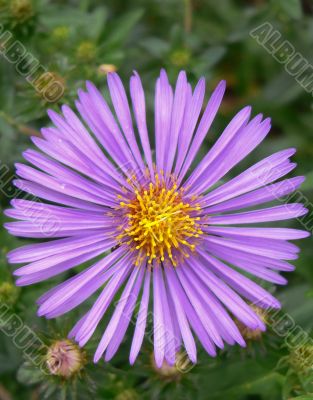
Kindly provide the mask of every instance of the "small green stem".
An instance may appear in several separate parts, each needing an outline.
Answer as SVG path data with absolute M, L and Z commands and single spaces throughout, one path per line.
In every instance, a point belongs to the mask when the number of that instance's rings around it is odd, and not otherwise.
M 28 136 L 36 136 L 41 137 L 41 136 L 40 132 L 35 129 L 24 124 L 21 124 L 14 120 L 11 116 L 7 114 L 3 111 L 0 111 L 0 117 L 2 117 L 7 123 L 16 128 L 19 132 Z
M 186 33 L 187 33 L 191 32 L 192 24 L 192 0 L 184 0 L 184 29 Z

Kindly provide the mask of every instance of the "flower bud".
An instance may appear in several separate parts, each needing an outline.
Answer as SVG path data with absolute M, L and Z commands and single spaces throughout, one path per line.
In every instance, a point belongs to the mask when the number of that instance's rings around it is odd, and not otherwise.
M 46 357 L 46 363 L 49 371 L 52 375 L 56 375 L 67 379 L 78 373 L 82 369 L 86 362 L 85 353 L 74 343 L 67 339 L 55 341 L 49 348 Z
M 67 40 L 70 32 L 69 27 L 65 26 L 59 26 L 55 28 L 54 29 L 51 35 L 53 40 L 54 39 L 57 42 Z
M 20 289 L 13 284 L 9 282 L 4 282 L 0 284 L 0 303 L 4 303 L 8 305 L 14 305 L 16 302 L 18 298 Z
M 124 390 L 115 397 L 116 400 L 138 400 L 139 398 L 137 393 L 132 389 L 126 389 L 128 390 Z
M 260 340 L 262 336 L 262 332 L 259 328 L 254 330 L 248 327 L 238 320 L 236 323 L 237 323 L 238 328 L 244 339 L 250 341 L 248 340 L 255 341 Z M 266 324 L 266 314 L 267 316 L 266 310 L 260 308 L 253 304 L 249 306 L 253 309 L 253 310 L 264 323 Z
M 162 366 L 158 368 L 155 362 L 154 356 L 152 353 L 151 357 L 151 361 L 153 369 L 159 377 L 160 379 L 168 381 L 177 381 L 181 379 L 182 373 L 180 369 L 178 367 L 177 362 L 172 366 L 167 363 L 164 359 Z
M 101 76 L 105 76 L 109 73 L 111 72 L 115 72 L 117 69 L 117 67 L 113 64 L 101 64 L 98 68 L 98 74 Z
M 90 41 L 83 41 L 78 47 L 76 52 L 76 56 L 78 60 L 88 62 L 88 61 L 92 61 L 96 56 L 97 49 L 94 43 Z
M 170 56 L 170 60 L 173 65 L 178 67 L 182 67 L 188 65 L 189 61 L 190 61 L 191 55 L 189 51 L 185 49 L 180 49 L 182 50 L 177 50 L 173 52 Z
M 16 24 L 24 23 L 25 22 L 33 17 L 34 13 L 32 1 L 28 0 L 11 0 L 10 5 L 10 12 L 11 16 Z
M 289 363 L 296 372 L 304 374 L 312 373 L 313 371 L 313 344 L 311 343 L 305 343 L 293 349 L 289 355 L 288 359 Z

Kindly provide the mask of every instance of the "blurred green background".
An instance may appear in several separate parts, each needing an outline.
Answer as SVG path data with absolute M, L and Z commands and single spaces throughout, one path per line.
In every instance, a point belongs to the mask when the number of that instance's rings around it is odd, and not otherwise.
M 40 128 L 48 123 L 46 113 L 47 107 L 57 109 L 61 103 L 73 104 L 78 90 L 88 78 L 105 91 L 107 71 L 117 70 L 126 84 L 133 70 L 137 70 L 141 75 L 147 96 L 150 131 L 153 131 L 153 112 L 154 82 L 162 66 L 166 68 L 173 83 L 179 70 L 185 69 L 193 86 L 201 76 L 205 76 L 207 83 L 207 97 L 220 79 L 227 79 L 227 92 L 217 120 L 201 151 L 205 153 L 230 118 L 244 105 L 251 104 L 255 113 L 261 112 L 272 118 L 273 128 L 268 138 L 239 168 L 250 164 L 274 151 L 289 147 L 298 147 L 295 159 L 298 164 L 297 174 L 304 174 L 308 177 L 302 188 L 303 198 L 312 212 L 311 204 L 313 187 L 313 98 L 285 70 L 248 32 L 267 21 L 311 63 L 313 59 L 313 0 L 131 0 L 95 0 L 67 1 L 29 0 L 0 0 L 0 21 L 3 31 L 8 30 L 65 88 L 64 95 L 56 102 L 49 103 L 15 70 L 15 65 L 10 63 L 0 53 L 0 133 L 1 187 L 0 200 L 2 209 L 8 207 L 10 182 L 14 177 L 14 163 L 21 160 L 21 152 L 31 146 L 30 135 L 40 135 Z M 129 339 L 111 363 L 93 366 L 92 357 L 98 338 L 94 339 L 86 348 L 86 360 L 80 373 L 70 379 L 44 374 L 36 368 L 14 344 L 12 338 L 2 332 L 6 327 L 0 322 L 0 400 L 21 399 L 90 399 L 117 399 L 122 400 L 145 399 L 241 399 L 246 400 L 313 399 L 313 346 L 309 343 L 304 350 L 296 352 L 270 325 L 268 332 L 256 340 L 248 339 L 248 349 L 227 348 L 214 360 L 200 350 L 199 364 L 186 373 L 164 367 L 160 372 L 155 369 L 151 360 L 152 345 L 146 340 L 143 351 L 133 368 L 128 365 Z M 14 287 L 10 267 L 6 261 L 6 251 L 27 242 L 10 236 L 1 228 L 0 301 L 10 305 L 10 312 L 15 314 L 48 345 L 55 340 L 64 338 L 78 317 L 92 301 L 57 321 L 46 321 L 36 317 L 36 298 L 63 277 L 19 290 Z M 273 290 L 283 304 L 283 310 L 310 336 L 313 324 L 313 291 L 312 238 L 300 242 L 302 250 L 295 273 L 289 273 L 289 286 Z M 294 222 L 292 226 L 300 228 L 300 222 Z

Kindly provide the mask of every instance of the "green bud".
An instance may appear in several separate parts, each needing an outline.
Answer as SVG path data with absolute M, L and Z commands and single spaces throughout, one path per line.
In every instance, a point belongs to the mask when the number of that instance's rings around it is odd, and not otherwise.
M 81 61 L 85 61 L 85 62 L 93 60 L 96 56 L 96 51 L 97 51 L 96 47 L 94 43 L 90 41 L 83 41 L 78 47 L 76 53 L 76 57 Z
M 137 393 L 132 389 L 127 389 L 118 394 L 115 398 L 117 400 L 139 400 L 139 397 Z
M 65 26 L 58 26 L 53 30 L 51 35 L 52 39 L 58 42 L 61 41 L 67 40 L 69 36 L 70 31 L 69 27 Z
M 309 343 L 304 343 L 306 344 L 301 345 L 294 349 L 293 349 L 289 355 L 288 361 L 291 366 L 296 372 L 304 374 L 312 373 L 313 371 L 313 344 Z
M 190 63 L 191 53 L 186 49 L 180 49 L 182 50 L 177 50 L 173 52 L 170 56 L 170 60 L 173 65 L 178 67 L 182 67 L 188 65 L 189 61 Z
M 11 16 L 15 21 L 15 23 L 23 23 L 30 19 L 34 16 L 34 12 L 33 5 L 31 0 L 12 0 L 10 3 L 10 12 Z
M 17 300 L 19 295 L 20 289 L 13 284 L 9 282 L 3 282 L 0 286 L 0 302 L 9 305 L 13 305 L 15 304 Z

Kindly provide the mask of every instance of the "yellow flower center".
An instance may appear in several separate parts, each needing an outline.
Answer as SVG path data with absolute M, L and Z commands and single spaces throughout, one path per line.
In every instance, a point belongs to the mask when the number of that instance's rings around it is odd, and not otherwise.
M 118 241 L 125 242 L 132 247 L 130 248 L 137 251 L 136 262 L 137 266 L 146 258 L 149 265 L 155 259 L 160 262 L 164 261 L 168 258 L 175 267 L 177 264 L 177 255 L 180 254 L 185 257 L 189 257 L 189 252 L 195 250 L 195 238 L 197 238 L 203 233 L 198 222 L 200 219 L 199 215 L 200 206 L 194 204 L 194 199 L 191 200 L 191 204 L 184 201 L 183 198 L 184 189 L 178 189 L 175 183 L 168 189 L 163 178 L 156 174 L 154 182 L 139 190 L 134 190 L 135 196 L 132 200 L 121 201 L 120 206 L 124 211 L 127 223 L 119 227 L 121 232 L 118 237 Z

